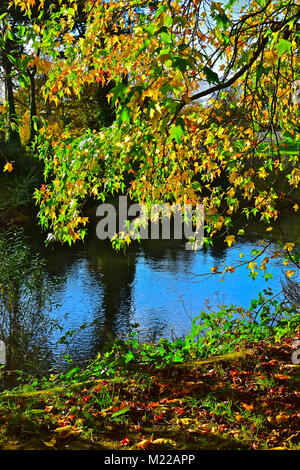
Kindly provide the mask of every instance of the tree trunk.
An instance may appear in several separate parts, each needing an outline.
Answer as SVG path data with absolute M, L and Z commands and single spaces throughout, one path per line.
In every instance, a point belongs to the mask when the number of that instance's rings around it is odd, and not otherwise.
M 14 140 L 18 144 L 20 144 L 20 138 L 19 133 L 15 128 L 14 130 L 14 125 L 17 121 L 14 96 L 13 91 L 13 81 L 10 75 L 12 71 L 12 65 L 9 60 L 7 56 L 4 56 L 5 81 L 5 93 L 8 104 L 8 113 L 9 135 L 9 139 Z
M 36 67 L 34 67 L 32 71 L 28 72 L 30 80 L 30 145 L 33 143 L 37 134 L 37 130 L 36 123 L 35 124 L 34 119 L 37 115 L 36 100 L 36 92 L 35 79 Z

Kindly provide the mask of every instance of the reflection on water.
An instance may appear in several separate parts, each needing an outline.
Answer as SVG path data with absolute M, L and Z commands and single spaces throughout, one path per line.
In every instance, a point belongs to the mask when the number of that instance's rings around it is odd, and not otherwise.
M 273 280 L 265 281 L 262 270 L 254 282 L 249 276 L 249 270 L 244 266 L 229 274 L 224 279 L 214 276 L 204 281 L 200 274 L 209 273 L 212 266 L 233 265 L 241 261 L 239 255 L 243 251 L 246 260 L 257 241 L 261 238 L 264 228 L 257 226 L 247 238 L 228 249 L 222 241 L 213 248 L 203 249 L 195 253 L 184 249 L 184 241 L 172 240 L 148 240 L 130 247 L 126 254 L 113 252 L 109 243 L 99 241 L 92 232 L 84 243 L 72 248 L 66 247 L 45 248 L 40 235 L 31 236 L 32 247 L 38 250 L 47 261 L 47 281 L 50 291 L 55 275 L 61 280 L 60 285 L 53 290 L 54 300 L 57 305 L 53 309 L 53 315 L 59 319 L 64 331 L 73 330 L 68 351 L 74 358 L 84 360 L 94 355 L 108 339 L 122 332 L 127 334 L 132 328 L 133 324 L 139 323 L 140 339 L 155 340 L 162 336 L 170 338 L 183 335 L 189 330 L 192 318 L 198 315 L 202 309 L 207 307 L 207 303 L 214 307 L 221 303 L 248 306 L 257 293 L 270 286 L 275 293 L 281 289 L 280 279 L 282 272 L 278 266 L 272 265 Z M 55 345 L 62 333 L 57 332 L 51 336 L 49 346 L 57 364 L 61 362 L 65 348 L 64 344 Z M 290 235 L 292 240 L 299 238 L 299 233 L 296 216 L 284 219 L 286 237 Z M 266 256 L 276 249 L 276 245 L 272 245 Z M 78 330 L 83 323 L 89 324 L 84 329 Z
M 49 346 L 49 339 L 56 325 L 51 313 L 51 301 L 44 273 L 44 264 L 40 259 L 32 254 L 29 245 L 24 242 L 23 233 L 17 229 L 1 232 L 0 239 L 0 339 L 3 344 L 7 368 L 5 376 L 0 375 L 0 387 L 10 385 L 15 382 L 16 370 L 21 368 L 23 376 L 39 373 L 46 373 L 53 363 L 52 350 Z

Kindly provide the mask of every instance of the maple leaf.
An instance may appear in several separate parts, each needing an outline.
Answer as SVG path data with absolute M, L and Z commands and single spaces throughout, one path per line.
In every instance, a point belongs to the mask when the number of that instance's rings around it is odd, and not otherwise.
M 4 167 L 3 172 L 8 171 L 8 172 L 12 172 L 13 171 L 13 167 L 12 163 L 8 162 L 7 162 Z
M 130 444 L 130 440 L 127 436 L 121 441 L 121 445 L 126 446 Z
M 294 243 L 286 243 L 284 247 L 284 249 L 288 251 L 289 252 L 291 252 L 294 246 Z
M 228 235 L 225 239 L 225 241 L 228 245 L 230 248 L 231 246 L 235 241 L 235 236 L 233 235 Z
M 251 411 L 253 408 L 253 404 L 251 404 L 249 405 L 245 403 L 241 403 L 241 404 L 247 411 Z
M 266 51 L 264 55 L 266 62 L 272 65 L 275 65 L 277 61 L 278 57 L 276 49 L 271 51 Z
M 291 276 L 295 275 L 295 271 L 293 270 L 287 270 L 285 273 L 288 278 L 291 278 Z

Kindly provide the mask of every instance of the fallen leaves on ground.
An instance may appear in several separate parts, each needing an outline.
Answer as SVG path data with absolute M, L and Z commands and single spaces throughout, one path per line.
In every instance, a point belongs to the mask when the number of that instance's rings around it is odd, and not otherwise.
M 299 389 L 300 377 L 299 366 L 291 367 L 292 340 L 287 339 L 280 344 L 269 344 L 265 342 L 248 344 L 251 354 L 200 364 L 194 367 L 170 366 L 164 369 L 132 375 L 123 380 L 96 380 L 75 391 L 64 390 L 53 398 L 50 393 L 44 397 L 18 400 L 0 400 L 0 434 L 3 443 L 6 436 L 40 436 L 41 445 L 51 448 L 59 448 L 61 442 L 68 442 L 71 448 L 74 441 L 85 438 L 94 444 L 101 441 L 103 434 L 107 435 L 116 448 L 147 450 L 158 448 L 167 449 L 210 449 L 263 449 L 300 448 L 300 394 Z

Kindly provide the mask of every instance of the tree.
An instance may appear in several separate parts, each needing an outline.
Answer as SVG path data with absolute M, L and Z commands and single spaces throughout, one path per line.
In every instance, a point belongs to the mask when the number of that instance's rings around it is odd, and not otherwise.
M 42 225 L 53 232 L 55 239 L 71 242 L 84 237 L 86 218 L 80 214 L 82 203 L 87 197 L 95 196 L 103 200 L 111 193 L 125 192 L 141 203 L 201 203 L 205 206 L 207 243 L 218 233 L 222 233 L 230 246 L 236 239 L 231 219 L 239 213 L 248 219 L 260 217 L 271 229 L 279 220 L 284 201 L 298 211 L 297 189 L 300 178 L 297 152 L 284 153 L 284 146 L 297 141 L 297 105 L 293 99 L 293 87 L 298 73 L 299 4 L 292 0 L 253 0 L 238 12 L 234 12 L 236 0 L 229 0 L 226 4 L 203 0 L 163 1 L 156 2 L 137 0 L 126 1 L 87 0 L 79 4 L 85 14 L 85 28 L 79 39 L 75 41 L 74 26 L 78 18 L 78 2 L 65 0 L 54 14 L 44 19 L 41 11 L 35 48 L 51 58 L 52 66 L 43 92 L 46 100 L 57 105 L 72 94 L 81 96 L 86 85 L 96 82 L 106 85 L 108 79 L 115 85 L 109 93 L 110 103 L 115 106 L 116 119 L 112 125 L 94 133 L 90 131 L 76 139 L 67 129 L 53 148 L 45 132 L 40 133 L 39 152 L 45 163 L 46 184 L 36 193 Z M 231 100 L 229 117 L 224 109 L 224 103 L 231 91 L 236 90 L 235 100 Z M 14 0 L 30 15 L 34 1 Z M 241 108 L 245 125 L 233 117 L 239 114 Z M 226 177 L 226 185 L 218 183 L 221 171 Z M 287 256 L 297 263 L 288 243 Z M 197 102 L 197 112 L 191 104 Z
M 1 50 L 0 55 L 0 64 L 3 69 L 3 78 L 5 91 L 5 95 L 8 105 L 8 134 L 10 139 L 19 143 L 19 136 L 17 128 L 17 118 L 14 97 L 13 72 L 13 63 L 12 63 L 16 42 L 14 27 L 15 25 L 14 21 L 10 22 L 3 19 L 6 15 L 5 12 L 9 5 L 5 1 L 0 10 L 2 23 L 2 29 L 0 37 L 0 46 Z

